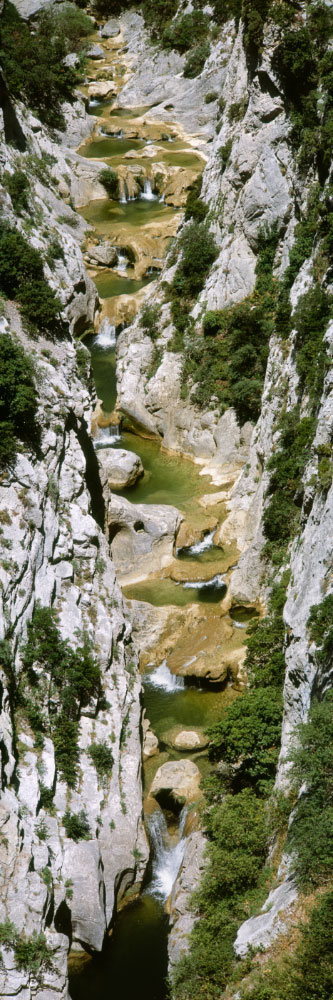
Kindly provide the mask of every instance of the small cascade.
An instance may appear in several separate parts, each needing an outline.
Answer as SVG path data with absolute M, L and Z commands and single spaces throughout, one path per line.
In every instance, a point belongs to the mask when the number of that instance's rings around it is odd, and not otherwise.
M 183 809 L 180 819 L 178 841 L 175 846 L 168 831 L 164 814 L 159 811 L 154 812 L 149 820 L 149 829 L 153 860 L 151 881 L 146 890 L 147 894 L 155 896 L 162 901 L 166 901 L 171 892 L 179 871 L 183 858 L 186 841 L 183 835 L 187 810 Z
M 146 179 L 144 183 L 144 190 L 141 195 L 141 199 L 148 201 L 153 201 L 157 199 L 157 196 L 153 193 L 150 179 Z
M 107 317 L 105 317 L 100 325 L 98 333 L 95 339 L 95 344 L 100 348 L 109 350 L 115 347 L 116 343 L 116 330 L 115 326 L 111 324 Z
M 94 446 L 96 450 L 110 447 L 119 441 L 121 437 L 120 428 L 120 424 L 116 425 L 109 425 L 108 427 L 104 428 L 99 427 L 94 442 Z
M 120 199 L 120 203 L 122 204 L 126 204 L 128 200 L 127 193 L 127 189 L 126 182 L 124 182 L 124 186 L 123 186 Z
M 118 258 L 117 263 L 117 270 L 120 271 L 124 272 L 127 270 L 128 264 L 128 260 L 126 256 L 122 254 L 120 250 L 117 250 L 117 254 Z
M 176 555 L 180 554 L 184 555 L 193 556 L 199 555 L 203 552 L 213 547 L 213 538 L 216 530 L 215 527 L 212 531 L 207 533 L 202 540 L 197 542 L 192 545 L 187 547 L 183 547 L 176 549 Z
M 205 581 L 188 581 L 183 584 L 183 589 L 218 589 L 223 588 L 224 590 L 226 586 L 225 582 L 224 575 L 220 574 L 216 574 L 214 577 L 209 580 Z
M 162 194 L 159 199 L 159 203 L 163 203 L 164 205 L 165 201 L 165 197 L 164 194 Z
M 166 659 L 164 660 L 161 665 L 154 670 L 151 674 L 147 675 L 147 682 L 153 686 L 162 689 L 166 692 L 171 693 L 184 688 L 185 684 L 184 678 L 174 674 L 172 674 L 167 665 Z

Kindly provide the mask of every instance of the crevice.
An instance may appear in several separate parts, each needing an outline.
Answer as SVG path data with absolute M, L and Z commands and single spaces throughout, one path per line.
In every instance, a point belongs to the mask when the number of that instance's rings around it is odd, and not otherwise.
M 98 460 L 93 444 L 87 430 L 87 425 L 83 420 L 80 426 L 75 415 L 71 410 L 66 425 L 66 431 L 74 430 L 85 458 L 86 465 L 85 474 L 85 482 L 90 496 L 91 504 L 91 514 L 103 532 L 103 534 L 105 530 L 106 510 L 102 487 L 100 479 Z

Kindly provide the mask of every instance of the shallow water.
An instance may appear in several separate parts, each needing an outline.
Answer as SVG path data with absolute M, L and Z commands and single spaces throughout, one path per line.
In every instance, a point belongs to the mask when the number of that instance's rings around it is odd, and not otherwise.
M 149 275 L 143 279 L 139 280 L 132 279 L 125 273 L 121 276 L 109 269 L 105 269 L 97 274 L 94 278 L 95 283 L 99 294 L 102 299 L 121 295 L 125 294 L 129 295 L 134 294 L 140 290 L 148 284 L 154 279 L 155 275 Z
M 216 604 L 222 600 L 226 592 L 226 585 L 223 583 L 216 585 L 206 582 L 200 586 L 193 582 L 177 583 L 168 578 L 157 580 L 147 581 L 123 587 L 124 596 L 129 599 L 148 602 L 154 606 L 173 606 L 184 607 L 193 603 Z
M 115 155 L 123 155 L 128 151 L 132 149 L 141 149 L 146 143 L 142 140 L 119 138 L 120 137 L 101 136 L 101 138 L 94 140 L 89 143 L 81 147 L 78 151 L 80 155 L 86 158 L 95 158 L 102 159 L 109 158 Z
M 174 216 L 175 210 L 167 207 L 164 203 L 157 201 L 149 201 L 142 199 L 136 199 L 125 203 L 115 202 L 106 198 L 94 201 L 80 210 L 80 214 L 91 224 L 95 227 L 97 233 L 107 235 L 120 233 L 124 235 L 124 245 L 126 241 L 126 232 L 127 228 L 134 229 L 137 234 L 138 227 L 143 225 L 147 222 L 151 222 L 162 218 L 166 220 Z

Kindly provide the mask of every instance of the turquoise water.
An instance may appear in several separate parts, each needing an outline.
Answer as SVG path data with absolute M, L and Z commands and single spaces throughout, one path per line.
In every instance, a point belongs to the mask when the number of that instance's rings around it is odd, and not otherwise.
M 117 137 L 101 137 L 102 138 L 93 141 L 88 144 L 81 147 L 78 151 L 81 156 L 88 158 L 98 158 L 102 159 L 109 158 L 115 155 L 123 155 L 128 151 L 132 149 L 142 149 L 146 143 L 142 140 L 130 139 L 124 139 Z
M 125 274 L 121 276 L 110 270 L 107 269 L 98 273 L 94 278 L 95 283 L 99 294 L 101 298 L 109 298 L 125 294 L 131 295 L 137 292 L 151 281 L 155 276 L 149 276 L 139 280 L 132 279 Z

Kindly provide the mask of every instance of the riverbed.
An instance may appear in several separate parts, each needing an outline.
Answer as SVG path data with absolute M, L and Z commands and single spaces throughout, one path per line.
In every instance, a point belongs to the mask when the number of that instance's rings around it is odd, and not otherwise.
M 237 555 L 214 544 L 214 533 L 226 514 L 222 503 L 205 507 L 199 503 L 203 495 L 214 493 L 214 486 L 200 474 L 200 468 L 182 457 L 165 452 L 156 441 L 143 440 L 112 425 L 101 430 L 103 446 L 127 448 L 141 457 L 145 474 L 137 484 L 121 494 L 135 504 L 172 504 L 183 514 L 195 540 L 176 549 L 174 563 L 165 575 L 123 588 L 126 600 L 144 601 L 156 607 L 178 608 L 184 612 L 184 624 L 175 649 L 171 646 L 166 656 L 157 653 L 143 669 L 143 699 L 147 717 L 159 742 L 159 752 L 144 763 L 144 792 L 145 798 L 157 769 L 165 762 L 185 757 L 195 762 L 204 778 L 211 769 L 206 748 L 197 753 L 179 752 L 174 745 L 175 735 L 185 729 L 203 730 L 218 719 L 238 691 L 230 675 L 220 683 L 211 683 L 195 675 L 194 662 L 205 657 L 222 657 L 222 638 L 230 656 L 243 646 L 249 612 L 241 608 L 226 619 L 220 608 L 228 587 L 227 572 Z M 121 201 L 95 200 L 81 209 L 83 217 L 95 228 L 92 238 L 97 243 L 106 238 L 120 251 L 115 268 L 90 267 L 102 301 L 102 316 L 113 322 L 108 332 L 85 339 L 90 351 L 97 394 L 103 404 L 105 422 L 114 409 L 117 395 L 115 367 L 116 330 L 138 311 L 146 287 L 153 278 L 152 268 L 160 268 L 170 240 L 179 226 L 181 206 L 168 204 L 158 188 L 153 166 L 162 163 L 165 178 L 169 167 L 192 170 L 194 177 L 205 165 L 200 149 L 195 150 L 192 137 L 180 137 L 177 123 L 172 123 L 166 136 L 164 122 L 149 121 L 149 108 L 117 108 L 109 101 L 90 101 L 89 109 L 96 117 L 95 131 L 79 152 L 121 172 Z M 96 959 L 74 955 L 70 962 L 70 992 L 73 1000 L 107 1000 L 115 997 L 124 1000 L 164 1000 L 166 994 L 168 916 L 165 907 L 183 857 L 185 813 L 170 823 L 170 817 L 151 801 L 146 811 L 146 826 L 153 851 L 140 898 L 128 904 L 118 917 L 103 956 Z M 116 76 L 120 55 L 115 43 L 104 43 L 106 64 L 121 89 L 121 79 Z M 140 188 L 131 196 L 129 166 L 146 172 Z M 89 63 L 88 74 L 97 77 L 97 64 Z M 150 254 L 152 231 L 158 251 Z M 197 607 L 197 617 L 185 618 Z

